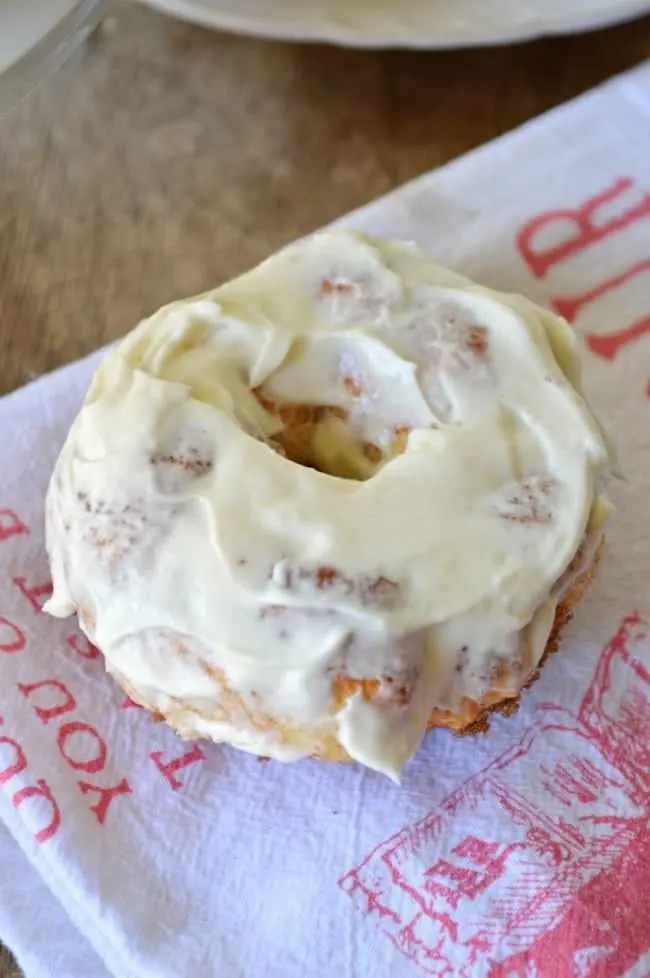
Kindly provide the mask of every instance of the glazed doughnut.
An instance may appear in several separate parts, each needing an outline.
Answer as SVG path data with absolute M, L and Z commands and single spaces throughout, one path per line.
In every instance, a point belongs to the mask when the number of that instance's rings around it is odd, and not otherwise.
M 593 574 L 609 506 L 602 490 L 612 453 L 581 391 L 576 339 L 565 321 L 520 297 L 496 294 L 432 263 L 414 246 L 337 231 L 320 233 L 283 250 L 244 276 L 196 298 L 169 305 L 141 324 L 107 354 L 57 461 L 46 504 L 47 543 L 54 589 L 46 610 L 59 617 L 78 612 L 82 629 L 103 653 L 108 670 L 137 702 L 164 718 L 186 738 L 205 737 L 283 761 L 308 756 L 356 760 L 396 778 L 431 725 L 461 730 L 481 724 L 486 710 L 517 700 Z

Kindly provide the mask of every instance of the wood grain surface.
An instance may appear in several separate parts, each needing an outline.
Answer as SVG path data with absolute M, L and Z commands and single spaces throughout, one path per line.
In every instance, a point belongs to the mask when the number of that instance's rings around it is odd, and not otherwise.
M 358 52 L 318 46 L 293 46 L 233 37 L 179 24 L 138 6 L 117 2 L 109 21 L 57 76 L 0 122 L 0 395 L 116 337 L 164 302 L 212 286 L 253 264 L 283 243 L 498 135 L 650 56 L 650 19 L 591 35 L 478 51 L 444 52 Z M 14 978 L 9 956 L 0 949 L 0 978 Z
M 21 978 L 21 973 L 9 950 L 0 946 L 0 978 Z

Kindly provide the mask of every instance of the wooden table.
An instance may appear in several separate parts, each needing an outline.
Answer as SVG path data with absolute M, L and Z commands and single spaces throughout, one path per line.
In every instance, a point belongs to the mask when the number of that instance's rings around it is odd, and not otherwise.
M 441 53 L 359 52 L 312 46 L 293 46 L 236 38 L 187 27 L 131 4 L 116 3 L 114 15 L 64 70 L 0 124 L 0 394 L 115 338 L 165 301 L 209 287 L 256 262 L 278 246 L 509 129 L 650 56 L 650 19 L 588 36 L 552 40 L 506 49 Z M 0 949 L 0 978 L 13 974 Z

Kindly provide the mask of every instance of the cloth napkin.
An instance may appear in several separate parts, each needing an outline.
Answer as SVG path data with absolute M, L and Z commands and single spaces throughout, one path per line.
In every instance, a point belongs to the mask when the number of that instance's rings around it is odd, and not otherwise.
M 263 762 L 225 746 L 185 743 L 126 700 L 72 620 L 58 622 L 39 612 L 49 590 L 42 534 L 43 497 L 54 459 L 87 386 L 96 358 L 72 365 L 0 401 L 0 871 L 0 937 L 15 949 L 29 978 L 52 975 L 97 978 L 264 978 L 456 976 L 468 978 L 617 978 L 650 973 L 650 828 L 650 206 L 650 66 L 644 66 L 344 219 L 344 223 L 376 234 L 415 240 L 436 259 L 496 288 L 521 292 L 569 317 L 583 342 L 586 390 L 618 441 L 623 477 L 612 489 L 618 509 L 609 534 L 609 553 L 595 585 L 515 717 L 494 719 L 488 737 L 456 738 L 444 731 L 432 733 L 404 772 L 401 786 L 356 765 Z

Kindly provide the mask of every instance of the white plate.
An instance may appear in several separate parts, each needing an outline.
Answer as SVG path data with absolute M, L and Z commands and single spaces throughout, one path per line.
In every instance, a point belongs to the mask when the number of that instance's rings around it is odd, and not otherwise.
M 144 0 L 152 5 L 179 18 L 216 28 L 255 35 L 294 40 L 324 41 L 358 47 L 390 47 L 441 48 L 515 41 L 553 33 L 567 33 L 599 27 L 630 19 L 650 10 L 650 0 Z
M 99 21 L 107 5 L 107 0 L 0 0 L 0 115 L 60 66 L 79 43 L 83 41 Z

